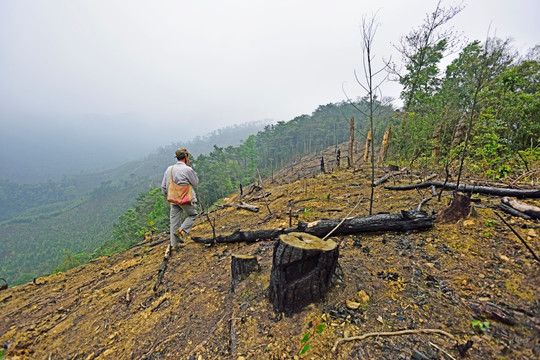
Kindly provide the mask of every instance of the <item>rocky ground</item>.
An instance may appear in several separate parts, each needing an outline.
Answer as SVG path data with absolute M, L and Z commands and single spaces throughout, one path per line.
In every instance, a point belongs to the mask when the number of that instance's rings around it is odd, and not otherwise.
M 153 290 L 168 238 L 168 234 L 156 234 L 148 242 L 111 257 L 97 259 L 87 265 L 0 292 L 0 345 L 9 359 L 362 359 L 540 359 L 540 279 L 539 264 L 513 233 L 494 213 L 494 206 L 500 202 L 500 198 L 475 195 L 474 214 L 454 224 L 436 224 L 430 230 L 407 233 L 360 234 L 331 238 L 340 245 L 339 265 L 332 289 L 323 301 L 309 306 L 299 313 L 289 317 L 274 313 L 267 297 L 274 241 L 206 246 L 188 239 L 185 247 L 173 253 L 157 291 Z M 264 182 L 267 198 L 256 198 L 262 191 L 245 197 L 243 201 L 260 206 L 258 214 L 228 206 L 213 212 L 209 216 L 218 235 L 231 233 L 235 230 L 253 230 L 295 226 L 297 221 L 368 215 L 370 190 L 367 167 L 357 171 L 327 169 L 327 174 L 318 174 L 316 158 L 311 164 L 295 164 Z M 416 208 L 423 198 L 431 197 L 431 190 L 397 192 L 378 186 L 372 212 L 395 212 Z M 230 292 L 230 254 L 256 255 L 261 268 Z M 536 253 L 540 254 L 538 223 L 503 215 Z M 211 238 L 212 230 L 207 217 L 198 220 L 191 234 Z M 428 212 L 438 212 L 449 204 L 450 196 L 443 195 L 441 202 L 433 199 L 423 207 Z M 407 173 L 390 180 L 391 184 L 408 184 L 419 180 L 418 176 Z M 292 207 L 293 219 L 287 215 L 289 200 L 301 200 Z M 225 200 L 222 204 L 237 204 L 237 194 Z M 377 333 L 361 339 L 353 337 Z M 383 175 L 383 169 L 377 169 L 377 176 Z M 268 217 L 267 204 L 273 215 Z M 529 202 L 539 206 L 539 200 Z

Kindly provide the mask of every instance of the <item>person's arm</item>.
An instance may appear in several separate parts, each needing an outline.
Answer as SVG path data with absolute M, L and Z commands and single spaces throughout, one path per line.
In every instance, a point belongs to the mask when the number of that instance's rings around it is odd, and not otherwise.
M 167 196 L 168 188 L 168 184 L 169 176 L 168 172 L 170 168 L 169 168 L 165 171 L 164 176 L 161 185 L 161 191 L 163 195 Z
M 199 182 L 199 179 L 197 173 L 190 167 L 188 167 L 188 171 L 187 171 L 186 175 L 190 184 L 193 186 L 198 186 Z

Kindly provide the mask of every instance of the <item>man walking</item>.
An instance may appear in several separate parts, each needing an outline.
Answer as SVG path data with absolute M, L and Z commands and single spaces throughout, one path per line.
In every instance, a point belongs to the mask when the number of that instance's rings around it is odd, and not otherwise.
M 179 148 L 176 152 L 177 163 L 168 167 L 164 174 L 163 180 L 161 186 L 162 193 L 167 196 L 169 192 L 170 182 L 174 182 L 171 187 L 180 186 L 189 186 L 191 192 L 190 197 L 191 201 L 186 202 L 182 201 L 178 203 L 172 203 L 169 199 L 170 205 L 170 245 L 174 247 L 184 243 L 184 239 L 190 231 L 198 214 L 195 206 L 196 200 L 196 196 L 192 186 L 197 186 L 199 182 L 198 175 L 191 167 L 188 150 L 184 148 Z M 182 210 L 188 215 L 181 225 L 180 221 Z

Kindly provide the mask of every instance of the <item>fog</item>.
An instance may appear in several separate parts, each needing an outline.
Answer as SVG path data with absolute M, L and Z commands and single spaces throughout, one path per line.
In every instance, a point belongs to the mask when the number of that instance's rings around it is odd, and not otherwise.
M 379 25 L 375 41 L 375 54 L 377 61 L 393 56 L 394 60 L 400 60 L 391 44 L 420 24 L 427 13 L 435 10 L 436 0 L 401 1 L 317 0 L 270 1 L 252 0 L 211 1 L 73 0 L 3 0 L 0 4 L 0 172 L 0 178 L 16 178 L 7 173 L 8 164 L 24 168 L 26 161 L 52 161 L 52 150 L 74 157 L 89 156 L 73 162 L 72 172 L 95 167 L 91 162 L 116 162 L 138 157 L 156 147 L 184 141 L 222 127 L 265 119 L 288 120 L 302 114 L 309 114 L 320 105 L 345 100 L 344 88 L 352 98 L 364 95 L 355 81 L 353 72 L 362 68 L 360 41 L 362 16 L 370 17 L 376 13 Z M 540 5 L 537 0 L 491 1 L 471 1 L 450 23 L 464 38 L 484 40 L 486 35 L 515 38 L 515 48 L 523 53 L 538 42 Z M 382 95 L 399 98 L 400 87 L 395 83 L 386 83 Z M 458 2 L 443 1 L 444 7 Z M 102 159 L 96 152 L 109 153 Z

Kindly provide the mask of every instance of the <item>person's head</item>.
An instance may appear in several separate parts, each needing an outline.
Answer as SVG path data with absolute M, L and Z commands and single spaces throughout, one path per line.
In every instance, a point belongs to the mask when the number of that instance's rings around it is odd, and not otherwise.
M 187 150 L 188 149 L 182 148 L 178 148 L 175 153 L 176 157 L 179 161 L 181 160 L 185 160 L 187 159 L 189 154 Z

